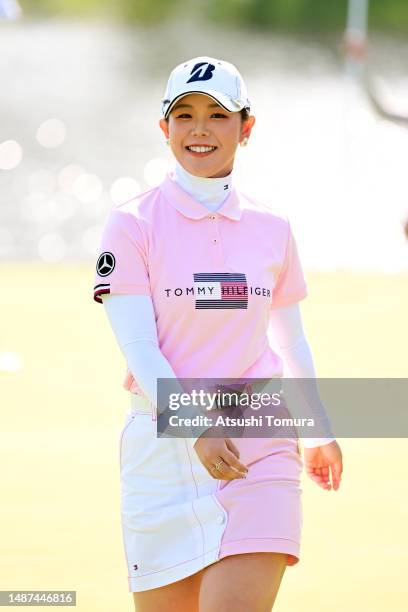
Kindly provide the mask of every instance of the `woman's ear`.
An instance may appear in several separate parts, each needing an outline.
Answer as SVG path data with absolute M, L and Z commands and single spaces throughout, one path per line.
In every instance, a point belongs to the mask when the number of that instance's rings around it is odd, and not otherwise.
M 169 138 L 169 134 L 168 123 L 164 118 L 161 118 L 159 122 L 159 125 L 164 134 L 167 140 Z
M 249 138 L 250 135 L 253 127 L 255 123 L 255 116 L 251 115 L 247 120 L 243 122 L 241 134 L 242 138 Z

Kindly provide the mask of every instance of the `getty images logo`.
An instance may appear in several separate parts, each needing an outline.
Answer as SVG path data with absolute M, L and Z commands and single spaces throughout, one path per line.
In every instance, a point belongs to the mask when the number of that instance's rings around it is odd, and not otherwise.
M 187 83 L 198 81 L 203 81 L 210 80 L 213 76 L 213 71 L 215 70 L 215 66 L 213 64 L 206 62 L 200 62 L 195 65 L 190 74 L 192 75 Z

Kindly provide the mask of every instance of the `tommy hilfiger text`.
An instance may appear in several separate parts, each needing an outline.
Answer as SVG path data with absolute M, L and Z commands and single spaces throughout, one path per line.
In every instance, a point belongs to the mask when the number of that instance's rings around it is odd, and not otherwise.
M 271 297 L 270 289 L 261 287 L 243 286 L 224 286 L 217 288 L 212 284 L 205 286 L 202 283 L 201 286 L 170 289 L 163 289 L 166 293 L 167 297 L 187 295 L 193 295 L 203 297 L 213 297 L 220 292 L 224 296 L 234 296 L 261 295 L 267 297 Z

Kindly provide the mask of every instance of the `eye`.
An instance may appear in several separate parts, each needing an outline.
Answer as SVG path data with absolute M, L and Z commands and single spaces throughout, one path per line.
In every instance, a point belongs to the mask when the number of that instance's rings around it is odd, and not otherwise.
M 216 116 L 218 118 L 226 118 L 226 115 L 224 113 L 218 112 L 216 113 L 212 113 L 214 114 L 211 116 Z
M 188 113 L 183 113 L 179 115 L 178 114 L 176 118 L 189 118 L 192 116 Z

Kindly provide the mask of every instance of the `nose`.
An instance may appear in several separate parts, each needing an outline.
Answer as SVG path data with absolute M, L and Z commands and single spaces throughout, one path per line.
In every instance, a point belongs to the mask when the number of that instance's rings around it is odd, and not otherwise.
M 198 118 L 194 126 L 191 130 L 191 135 L 194 136 L 207 136 L 209 135 L 209 131 L 205 123 L 205 120 L 200 120 Z

